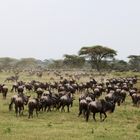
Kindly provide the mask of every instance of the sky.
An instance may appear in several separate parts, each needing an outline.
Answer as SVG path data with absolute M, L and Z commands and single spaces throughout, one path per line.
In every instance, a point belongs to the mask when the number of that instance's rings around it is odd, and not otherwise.
M 43 60 L 52 58 L 55 59 L 62 59 L 64 54 L 77 54 L 80 49 L 85 46 L 89 46 L 100 45 L 108 47 L 116 50 L 118 54 L 116 58 L 126 60 L 127 56 L 132 55 L 140 55 L 140 0 L 1 0 L 0 3 L 0 57 L 8 57 L 21 58 L 32 57 Z

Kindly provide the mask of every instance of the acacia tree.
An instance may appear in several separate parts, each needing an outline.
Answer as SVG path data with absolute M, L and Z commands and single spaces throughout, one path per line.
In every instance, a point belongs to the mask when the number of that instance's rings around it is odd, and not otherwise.
M 79 52 L 79 55 L 82 55 L 89 59 L 89 61 L 91 65 L 92 68 L 96 68 L 96 70 L 100 72 L 103 61 L 109 59 L 113 59 L 116 54 L 117 56 L 117 52 L 114 50 L 110 48 L 101 46 L 99 45 L 95 45 L 97 46 L 86 47 L 82 47 Z
M 132 55 L 128 56 L 129 59 L 130 69 L 138 71 L 140 71 L 140 55 Z
M 85 58 L 84 57 L 80 57 L 77 55 L 71 55 L 65 54 L 64 57 L 65 57 L 63 62 L 64 64 L 65 65 L 71 68 L 71 67 L 74 68 L 82 68 L 84 66 L 85 62 Z

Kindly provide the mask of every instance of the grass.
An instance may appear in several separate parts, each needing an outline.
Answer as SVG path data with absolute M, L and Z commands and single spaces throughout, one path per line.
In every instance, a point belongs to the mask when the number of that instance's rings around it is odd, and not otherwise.
M 7 99 L 5 100 L 2 99 L 2 95 L 0 95 L 0 139 L 3 140 L 80 140 L 118 140 L 140 140 L 140 109 L 136 107 L 132 106 L 131 99 L 128 95 L 126 101 L 122 106 L 116 106 L 115 112 L 112 114 L 108 113 L 107 119 L 103 122 L 99 122 L 99 114 L 96 115 L 97 121 L 96 123 L 93 120 L 91 115 L 88 124 L 83 117 L 77 117 L 78 113 L 78 95 L 76 95 L 76 99 L 72 108 L 70 108 L 70 113 L 64 112 L 55 111 L 49 112 L 40 112 L 38 118 L 34 115 L 34 119 L 28 119 L 28 113 L 26 108 L 23 116 L 16 118 L 14 111 L 8 112 L 8 105 L 10 101 L 10 97 L 15 93 L 9 93 Z M 28 81 L 32 79 L 39 79 L 35 76 L 29 77 L 24 73 L 20 75 L 22 80 Z M 1 84 L 7 76 L 12 74 L 6 73 L 0 73 Z M 49 81 L 50 76 L 46 75 L 40 81 Z M 6 83 L 9 87 L 10 90 L 12 83 L 8 82 L 10 83 Z M 140 83 L 136 86 L 140 87 Z M 28 94 L 33 94 L 32 92 Z

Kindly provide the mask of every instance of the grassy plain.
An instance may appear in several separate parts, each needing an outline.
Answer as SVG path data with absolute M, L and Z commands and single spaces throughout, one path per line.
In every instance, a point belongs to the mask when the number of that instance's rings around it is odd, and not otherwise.
M 40 112 L 38 119 L 36 116 L 32 119 L 28 119 L 28 113 L 26 108 L 23 116 L 16 118 L 14 111 L 10 112 L 8 111 L 8 107 L 10 100 L 10 98 L 14 93 L 8 93 L 8 98 L 5 100 L 2 99 L 2 95 L 0 93 L 0 140 L 140 140 L 140 108 L 132 106 L 131 99 L 128 95 L 126 101 L 123 105 L 119 106 L 120 107 L 116 106 L 115 112 L 112 114 L 108 113 L 107 119 L 103 122 L 99 122 L 99 113 L 96 117 L 98 122 L 94 122 L 91 115 L 89 122 L 85 122 L 85 120 L 82 116 L 77 118 L 78 110 L 78 92 L 76 95 L 76 99 L 72 108 L 70 108 L 70 113 L 54 111 L 50 112 Z M 34 76 L 29 77 L 26 73 L 20 73 L 20 79 L 26 81 L 32 80 L 34 79 L 42 81 L 49 81 L 54 75 L 50 75 L 44 74 L 42 78 L 38 79 L 38 77 Z M 113 77 L 128 76 L 133 75 L 133 73 L 113 73 L 105 76 L 108 77 Z M 0 73 L 0 83 L 3 83 L 6 77 L 12 75 L 12 73 Z M 4 84 L 8 85 L 10 92 L 12 82 L 7 82 Z M 89 77 L 84 78 L 80 78 L 83 82 L 89 79 Z M 35 97 L 35 93 L 28 93 Z M 140 82 L 136 86 L 140 88 Z M 102 77 L 95 77 L 95 78 L 99 79 Z M 140 75 L 138 72 L 137 75 Z

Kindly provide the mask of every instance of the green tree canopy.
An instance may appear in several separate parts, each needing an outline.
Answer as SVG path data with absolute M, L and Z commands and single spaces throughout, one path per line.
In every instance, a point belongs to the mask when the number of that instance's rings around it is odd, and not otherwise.
M 80 57 L 77 55 L 71 55 L 65 54 L 64 57 L 64 62 L 63 60 L 64 64 L 65 65 L 71 68 L 82 68 L 84 66 L 85 62 L 85 58 L 84 57 Z
M 0 58 L 0 69 L 8 70 L 14 67 L 15 65 L 18 61 L 18 60 L 13 58 L 7 57 L 4 57 Z
M 79 52 L 79 55 L 82 55 L 89 59 L 91 64 L 92 68 L 96 67 L 97 71 L 100 71 L 101 69 L 102 61 L 108 59 L 113 59 L 116 54 L 117 56 L 117 52 L 114 50 L 110 48 L 101 46 L 99 45 L 95 45 L 97 46 L 86 47 L 82 47 Z
M 48 68 L 55 69 L 62 69 L 63 67 L 63 60 L 59 59 L 55 60 L 50 60 L 52 61 L 48 66 Z
M 140 71 L 140 55 L 132 55 L 128 56 L 129 59 L 130 69 L 138 71 Z
M 111 62 L 110 67 L 112 70 L 121 71 L 119 72 L 124 71 L 128 71 L 129 70 L 129 66 L 127 62 L 123 60 L 115 60 Z
M 16 68 L 20 69 L 24 69 L 29 68 L 27 69 L 32 69 L 38 66 L 38 63 L 36 59 L 34 58 L 23 58 L 19 60 L 16 64 Z

